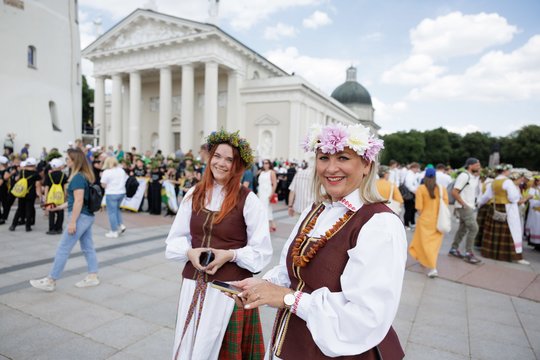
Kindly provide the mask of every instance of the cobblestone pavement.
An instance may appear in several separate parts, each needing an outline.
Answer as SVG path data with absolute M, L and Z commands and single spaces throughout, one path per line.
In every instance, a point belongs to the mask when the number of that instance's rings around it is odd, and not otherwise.
M 167 359 L 171 357 L 177 301 L 180 287 L 180 265 L 164 260 L 164 240 L 174 218 L 168 217 L 124 213 L 127 232 L 118 239 L 106 239 L 107 223 L 105 214 L 98 214 L 94 228 L 94 239 L 100 263 L 101 286 L 82 289 L 74 287 L 74 283 L 84 277 L 86 270 L 84 258 L 77 247 L 68 262 L 63 278 L 58 281 L 56 292 L 47 293 L 31 288 L 27 280 L 44 276 L 48 273 L 59 237 L 46 235 L 47 223 L 38 210 L 37 224 L 32 232 L 25 232 L 23 226 L 11 233 L 6 225 L 0 226 L 0 359 Z M 445 237 L 439 264 L 440 278 L 428 279 L 420 266 L 413 261 L 409 261 L 399 310 L 394 325 L 407 354 L 405 359 L 540 359 L 540 254 L 525 248 L 525 258 L 531 262 L 530 266 L 497 262 L 485 259 L 480 267 L 446 256 L 452 237 L 452 233 Z M 281 249 L 296 220 L 287 217 L 284 205 L 278 204 L 275 212 L 279 230 L 273 234 L 274 255 L 272 264 L 276 263 Z M 274 311 L 268 307 L 261 310 L 266 340 L 271 330 Z

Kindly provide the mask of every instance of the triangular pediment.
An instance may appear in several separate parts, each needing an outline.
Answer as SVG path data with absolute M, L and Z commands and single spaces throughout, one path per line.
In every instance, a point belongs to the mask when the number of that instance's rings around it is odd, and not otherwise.
M 194 35 L 213 30 L 213 26 L 154 12 L 149 10 L 138 9 L 131 14 L 106 33 L 101 36 L 83 51 L 83 56 L 87 56 L 97 52 L 105 52 L 130 48 L 174 40 Z
M 279 125 L 279 120 L 278 120 L 271 116 L 267 114 L 265 114 L 256 120 L 255 123 L 256 126 L 266 125 L 266 126 L 270 125 L 271 126 L 275 126 Z

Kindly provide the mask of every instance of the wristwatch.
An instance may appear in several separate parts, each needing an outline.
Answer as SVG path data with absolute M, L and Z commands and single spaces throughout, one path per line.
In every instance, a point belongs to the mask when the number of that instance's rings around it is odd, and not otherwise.
M 286 308 L 290 308 L 295 302 L 295 297 L 294 293 L 290 292 L 291 293 L 287 293 L 284 297 L 283 300 Z

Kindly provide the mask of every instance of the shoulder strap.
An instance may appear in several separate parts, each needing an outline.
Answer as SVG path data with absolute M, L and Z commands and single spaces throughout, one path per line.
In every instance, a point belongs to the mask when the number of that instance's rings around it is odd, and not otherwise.
M 394 189 L 395 185 L 393 182 L 390 182 L 391 189 L 390 194 L 388 199 L 389 203 L 392 199 L 393 200 Z

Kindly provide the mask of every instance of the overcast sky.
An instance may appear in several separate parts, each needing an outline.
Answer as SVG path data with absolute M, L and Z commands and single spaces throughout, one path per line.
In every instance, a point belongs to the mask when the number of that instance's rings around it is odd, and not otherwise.
M 540 124 L 540 0 L 463 0 L 459 1 L 413 0 L 350 1 L 336 0 L 220 0 L 219 5 L 219 27 L 290 73 L 294 72 L 329 94 L 345 80 L 346 68 L 352 64 L 358 68 L 358 80 L 371 94 L 375 110 L 375 121 L 382 126 L 382 134 L 412 129 L 425 130 L 440 127 L 463 134 L 474 131 L 489 132 L 493 135 L 503 136 L 528 124 Z M 107 31 L 138 7 L 153 9 L 170 15 L 203 22 L 208 21 L 209 0 L 79 0 L 81 43 L 83 49 L 96 38 L 94 20 L 101 19 L 103 31 Z M 93 65 L 84 59 L 82 72 L 91 77 Z

